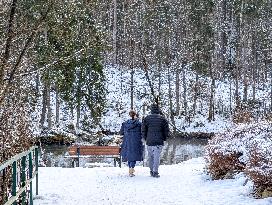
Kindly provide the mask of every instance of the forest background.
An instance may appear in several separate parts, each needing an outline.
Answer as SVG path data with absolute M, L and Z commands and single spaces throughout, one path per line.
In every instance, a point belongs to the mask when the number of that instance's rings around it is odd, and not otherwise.
M 205 126 L 205 123 L 216 121 L 220 117 L 232 122 L 246 122 L 270 119 L 272 110 L 272 59 L 271 55 L 272 25 L 272 2 L 268 0 L 171 0 L 167 1 L 144 0 L 140 1 L 126 0 L 63 1 L 49 0 L 0 0 L 0 148 L 0 162 L 19 152 L 28 148 L 32 143 L 31 136 L 38 135 L 56 128 L 62 130 L 69 128 L 77 130 L 76 132 L 106 129 L 110 127 L 103 118 L 114 112 L 119 114 L 111 117 L 126 118 L 128 109 L 135 109 L 144 116 L 149 105 L 157 98 L 162 107 L 165 115 L 170 121 L 173 133 L 183 130 L 192 123 L 196 127 Z M 121 81 L 119 96 L 129 96 L 126 101 L 119 98 L 115 100 L 107 98 L 111 93 L 107 81 L 107 73 L 118 73 L 120 79 L 126 78 L 123 85 Z M 137 81 L 139 72 L 145 77 L 144 86 L 138 86 Z M 208 121 L 198 123 L 199 116 Z M 222 98 L 221 91 L 229 91 Z M 225 85 L 223 89 L 218 89 L 221 85 Z

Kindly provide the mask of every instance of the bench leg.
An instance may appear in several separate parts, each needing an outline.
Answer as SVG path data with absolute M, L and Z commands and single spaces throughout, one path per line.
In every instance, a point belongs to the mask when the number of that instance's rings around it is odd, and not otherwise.
M 114 167 L 116 167 L 116 158 L 114 158 Z
M 72 160 L 72 167 L 75 168 L 75 162 L 73 157 Z
M 119 159 L 118 160 L 119 166 L 121 169 L 121 155 Z

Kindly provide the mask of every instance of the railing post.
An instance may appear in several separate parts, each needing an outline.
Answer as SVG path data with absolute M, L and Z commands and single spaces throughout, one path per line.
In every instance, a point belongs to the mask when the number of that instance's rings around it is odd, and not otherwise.
M 12 196 L 16 196 L 17 179 L 17 164 L 15 160 L 12 165 Z M 15 201 L 14 200 L 13 205 L 15 205 L 18 203 Z
M 36 195 L 38 195 L 38 149 L 36 146 L 35 151 L 35 164 L 36 178 Z
M 5 183 L 6 179 L 6 170 L 4 167 L 3 172 L 3 179 L 2 177 L 3 185 L 2 183 L 1 188 L 3 191 L 1 194 L 2 196 L 2 201 L 5 202 L 9 199 L 7 199 L 6 187 Z M 3 152 L 3 158 L 5 161 L 5 152 Z
M 31 180 L 33 173 L 33 167 L 32 156 L 32 152 L 30 152 L 29 155 L 29 177 Z M 33 200 L 32 185 L 32 180 L 30 183 L 30 205 L 33 205 Z
M 20 204 L 24 205 L 28 204 L 33 205 L 33 191 L 32 180 L 38 176 L 38 151 L 37 147 L 33 147 L 26 151 L 18 154 L 9 159 L 2 164 L 0 164 L 0 172 L 2 173 L 3 183 L 0 184 L 0 188 L 2 192 L 0 194 L 1 200 L 1 204 L 17 205 L 19 200 Z M 11 182 L 9 190 L 6 186 L 6 175 L 7 170 L 11 170 L 11 175 L 7 175 L 9 176 L 8 182 Z M 36 192 L 38 195 L 38 178 L 37 180 Z M 36 166 L 35 169 L 35 176 L 33 175 L 34 167 L 34 162 Z M 29 195 L 27 190 L 29 186 L 30 190 Z M 22 166 L 18 169 L 18 163 Z M 34 159 L 34 154 L 35 156 L 35 162 Z
M 22 159 L 22 187 L 26 186 L 25 185 L 26 177 L 26 156 L 23 156 Z M 24 190 L 22 194 L 22 204 L 25 205 L 26 203 L 25 204 L 26 200 L 26 191 Z

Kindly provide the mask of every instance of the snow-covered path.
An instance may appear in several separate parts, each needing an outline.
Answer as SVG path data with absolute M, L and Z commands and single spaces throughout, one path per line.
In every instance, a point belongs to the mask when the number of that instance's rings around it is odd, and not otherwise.
M 37 205 L 47 204 L 70 205 L 70 204 L 85 205 L 99 204 L 104 205 L 137 205 L 154 204 L 158 205 L 162 204 L 185 205 L 267 205 L 272 204 L 272 198 L 262 199 L 254 199 L 248 195 L 251 190 L 251 184 L 249 183 L 245 186 L 243 186 L 245 179 L 241 174 L 234 179 L 215 181 L 211 181 L 203 172 L 204 163 L 202 158 L 198 158 L 176 165 L 160 166 L 160 170 L 161 178 L 153 178 L 149 176 L 149 169 L 146 167 L 136 166 L 136 177 L 130 178 L 127 174 L 128 171 L 126 167 L 122 168 L 115 167 L 83 168 L 40 168 L 39 173 L 39 191 L 40 195 L 35 197 L 34 204 Z

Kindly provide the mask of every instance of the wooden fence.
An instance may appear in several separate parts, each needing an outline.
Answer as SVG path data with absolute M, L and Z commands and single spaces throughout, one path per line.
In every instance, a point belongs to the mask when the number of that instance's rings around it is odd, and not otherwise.
M 38 147 L 33 145 L 29 150 L 16 155 L 7 161 L 0 165 L 0 175 L 2 179 L 0 202 L 0 204 L 8 205 L 27 204 L 33 205 L 33 186 L 32 181 L 36 176 L 36 195 L 38 195 Z

